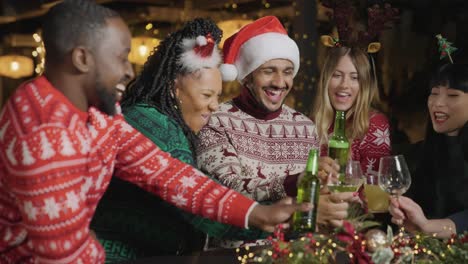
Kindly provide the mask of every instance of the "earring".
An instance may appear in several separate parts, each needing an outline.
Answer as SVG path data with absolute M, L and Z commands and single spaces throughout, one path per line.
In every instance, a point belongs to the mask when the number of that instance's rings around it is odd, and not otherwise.
M 178 107 L 182 105 L 182 100 L 178 98 L 174 98 L 177 102 L 174 107 L 176 109 L 180 108 Z

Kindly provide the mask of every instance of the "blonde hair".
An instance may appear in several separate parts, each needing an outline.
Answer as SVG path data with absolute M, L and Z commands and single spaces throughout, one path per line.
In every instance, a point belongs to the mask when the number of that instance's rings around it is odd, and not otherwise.
M 359 86 L 359 92 L 355 101 L 351 107 L 347 112 L 346 117 L 347 121 L 351 118 L 351 125 L 346 125 L 346 134 L 350 141 L 356 138 L 362 138 L 368 130 L 369 124 L 370 112 L 376 107 L 379 102 L 379 97 L 376 77 L 371 68 L 368 55 L 360 49 L 355 47 L 350 48 L 345 47 L 330 48 L 322 68 L 318 86 L 317 94 L 315 98 L 314 107 L 311 118 L 315 121 L 318 135 L 322 142 L 328 141 L 328 130 L 333 123 L 335 110 L 331 104 L 328 92 L 328 88 L 329 82 L 335 70 L 340 59 L 347 55 L 350 57 L 353 64 L 356 68 L 358 74 Z

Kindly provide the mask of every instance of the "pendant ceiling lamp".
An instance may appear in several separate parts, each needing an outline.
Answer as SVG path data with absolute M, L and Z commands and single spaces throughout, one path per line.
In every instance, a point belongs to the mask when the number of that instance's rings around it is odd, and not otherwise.
M 25 77 L 29 77 L 33 75 L 34 69 L 34 64 L 32 59 L 28 57 L 20 55 L 6 55 L 4 56 L 0 56 L 0 75 L 10 78 L 16 79 Z

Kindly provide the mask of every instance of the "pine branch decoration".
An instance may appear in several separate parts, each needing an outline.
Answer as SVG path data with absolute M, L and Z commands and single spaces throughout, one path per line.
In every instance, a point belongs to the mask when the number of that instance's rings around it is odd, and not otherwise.
M 438 41 L 439 50 L 440 54 L 440 59 L 442 59 L 446 57 L 448 57 L 451 63 L 453 64 L 453 61 L 451 55 L 453 52 L 457 50 L 457 48 L 452 46 L 452 43 L 446 40 L 446 38 L 443 38 L 441 34 L 437 34 L 436 37 Z

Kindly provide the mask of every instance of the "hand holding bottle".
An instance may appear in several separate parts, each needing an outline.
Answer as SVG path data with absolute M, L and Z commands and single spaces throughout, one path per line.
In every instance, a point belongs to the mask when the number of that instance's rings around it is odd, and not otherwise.
M 324 185 L 332 183 L 336 183 L 338 180 L 338 176 L 340 167 L 336 161 L 327 156 L 323 156 L 318 158 L 318 170 L 317 175 L 319 179 L 321 184 Z M 297 182 L 299 186 L 299 183 L 304 176 L 306 172 L 302 172 L 298 177 L 298 178 Z
M 328 156 L 324 156 L 319 158 L 319 163 L 318 176 L 320 179 L 322 184 L 326 185 L 327 184 L 333 183 L 337 183 L 340 169 L 340 166 L 337 161 Z
M 278 224 L 283 224 L 288 225 L 287 222 L 296 211 L 306 212 L 312 209 L 312 205 L 308 203 L 297 204 L 293 203 L 293 198 L 287 197 L 273 204 L 269 205 L 265 205 L 257 204 L 253 209 L 249 216 L 248 221 L 249 226 L 254 226 L 265 231 L 269 232 L 273 232 Z

